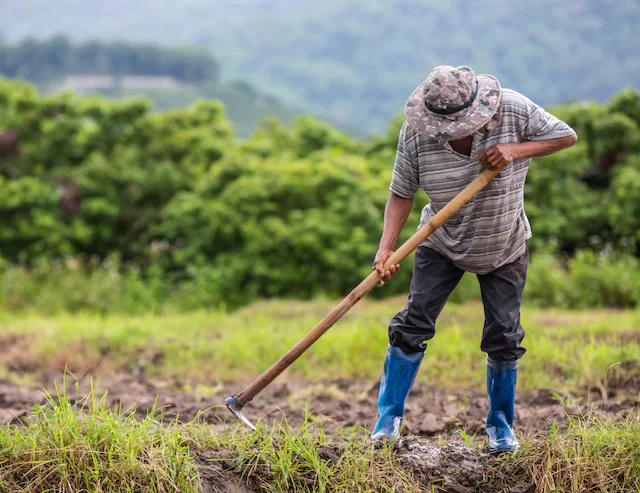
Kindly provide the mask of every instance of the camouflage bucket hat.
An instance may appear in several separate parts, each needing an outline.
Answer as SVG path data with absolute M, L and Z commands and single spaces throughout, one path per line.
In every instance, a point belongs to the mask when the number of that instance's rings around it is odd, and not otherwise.
M 496 114 L 500 104 L 502 91 L 499 81 L 491 75 L 476 75 L 472 69 L 466 66 L 456 67 L 443 65 L 435 68 L 428 77 L 414 92 L 406 103 L 405 114 L 409 126 L 420 133 L 440 141 L 456 140 L 472 134 L 487 124 Z

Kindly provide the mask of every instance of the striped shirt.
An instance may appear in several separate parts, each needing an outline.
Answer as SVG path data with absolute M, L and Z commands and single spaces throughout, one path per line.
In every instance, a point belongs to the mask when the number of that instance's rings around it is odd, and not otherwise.
M 474 134 L 471 155 L 467 156 L 454 151 L 448 142 L 438 142 L 414 131 L 405 123 L 401 129 L 392 180 L 390 186 L 391 192 L 403 198 L 412 198 L 419 188 L 423 188 L 431 201 L 422 211 L 420 227 L 425 223 L 483 171 L 477 159 L 482 152 L 498 144 L 548 140 L 575 135 L 574 131 L 566 124 L 515 91 L 503 89 L 499 118 L 499 123 L 490 129 L 484 128 Z M 479 274 L 485 274 L 515 260 L 525 252 L 527 240 L 531 237 L 530 225 L 524 210 L 524 184 L 531 159 L 519 159 L 507 165 L 499 175 L 428 238 L 422 245 L 438 251 L 463 270 Z

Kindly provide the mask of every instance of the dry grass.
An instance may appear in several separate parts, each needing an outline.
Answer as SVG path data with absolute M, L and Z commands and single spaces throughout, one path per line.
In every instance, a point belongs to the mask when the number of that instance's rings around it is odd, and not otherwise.
M 595 415 L 572 419 L 566 432 L 560 433 L 556 426 L 551 426 L 547 435 L 523 440 L 523 453 L 513 459 L 513 463 L 522 475 L 529 478 L 536 485 L 538 493 L 565 492 L 569 493 L 594 492 L 620 493 L 640 490 L 640 422 L 637 415 L 629 415 L 625 420 L 613 421 L 608 418 Z

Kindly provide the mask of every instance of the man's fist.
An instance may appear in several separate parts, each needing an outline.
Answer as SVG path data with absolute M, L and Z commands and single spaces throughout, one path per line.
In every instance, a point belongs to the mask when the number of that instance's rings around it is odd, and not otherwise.
M 519 157 L 517 153 L 517 144 L 499 144 L 483 152 L 479 157 L 479 161 L 484 167 L 492 169 L 503 169 L 505 166 Z
M 384 271 L 384 265 L 387 260 L 395 251 L 388 249 L 380 249 L 377 253 L 374 262 L 373 269 L 377 271 L 380 275 L 381 279 L 377 286 L 382 286 L 392 278 L 399 268 L 399 264 L 395 265 L 391 265 L 388 270 Z

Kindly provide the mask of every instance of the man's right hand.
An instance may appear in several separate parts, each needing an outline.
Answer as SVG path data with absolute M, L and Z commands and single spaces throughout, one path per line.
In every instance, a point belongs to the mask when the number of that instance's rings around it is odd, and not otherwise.
M 381 279 L 377 286 L 382 286 L 389 281 L 398 270 L 400 266 L 399 264 L 395 265 L 391 265 L 385 272 L 384 265 L 387 260 L 395 251 L 388 249 L 380 249 L 377 253 L 374 262 L 373 269 L 377 271 L 380 275 Z

